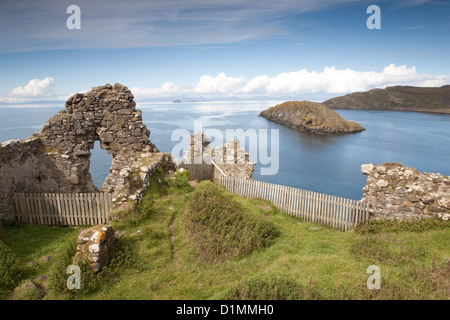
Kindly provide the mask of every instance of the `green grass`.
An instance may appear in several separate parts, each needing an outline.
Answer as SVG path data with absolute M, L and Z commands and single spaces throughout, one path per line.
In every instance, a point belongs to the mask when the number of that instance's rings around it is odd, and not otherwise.
M 7 246 L 0 240 L 0 295 L 5 294 L 8 289 L 12 289 L 18 284 L 18 280 L 21 276 L 20 261 L 15 254 L 11 252 Z
M 65 242 L 70 241 L 76 244 L 77 228 L 68 228 L 44 226 L 27 226 L 16 224 L 2 226 L 3 241 L 0 245 L 0 261 L 2 261 L 2 266 L 0 266 L 0 274 L 2 273 L 1 269 L 6 266 L 11 280 L 9 285 L 0 282 L 0 299 L 6 299 L 12 297 L 11 285 L 17 286 L 27 281 L 32 281 L 38 283 L 35 278 L 43 274 L 48 274 L 54 259 L 59 253 Z M 51 257 L 49 262 L 44 259 L 47 257 Z M 8 259 L 9 263 L 3 263 Z
M 270 203 L 260 200 L 246 200 L 202 182 L 193 192 L 183 176 L 179 175 L 176 181 L 153 181 L 150 190 L 136 212 L 128 218 L 113 223 L 114 228 L 122 233 L 121 244 L 115 260 L 89 285 L 85 283 L 77 292 L 69 293 L 60 287 L 67 277 L 65 271 L 73 250 L 69 243 L 76 240 L 77 230 L 72 228 L 33 226 L 18 226 L 4 227 L 3 236 L 7 249 L 23 263 L 32 260 L 38 261 L 41 256 L 54 255 L 52 266 L 39 265 L 24 268 L 15 283 L 35 278 L 38 274 L 45 273 L 50 276 L 46 299 L 87 299 L 448 299 L 449 280 L 450 236 L 448 224 L 436 227 L 434 222 L 427 226 L 387 225 L 375 224 L 357 228 L 355 232 L 345 232 L 301 221 L 273 207 Z M 242 219 L 252 219 L 257 215 L 262 219 L 258 221 L 277 230 L 277 234 L 266 245 L 256 246 L 228 259 L 220 259 L 212 263 L 208 260 L 209 255 L 199 254 L 199 247 L 192 244 L 193 239 L 203 240 L 192 236 L 190 211 L 211 208 L 211 197 L 201 200 L 199 195 L 209 187 L 208 194 L 227 201 L 227 205 L 219 201 L 218 208 L 226 214 L 238 208 Z M 372 264 L 379 266 L 381 271 L 381 290 L 368 290 L 366 284 L 368 278 L 367 269 Z M 12 289 L 7 289 L 1 298 L 7 299 L 12 297 Z M 218 229 L 210 228 L 209 235 L 217 234 Z M 251 228 L 239 231 L 251 235 Z M 197 200 L 206 202 L 192 202 L 197 196 Z M 224 228 L 228 225 L 218 221 Z

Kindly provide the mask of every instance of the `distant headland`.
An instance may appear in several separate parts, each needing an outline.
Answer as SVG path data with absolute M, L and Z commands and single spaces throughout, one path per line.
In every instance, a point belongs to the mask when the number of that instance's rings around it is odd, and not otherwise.
M 335 109 L 368 110 L 405 111 L 436 113 L 443 113 L 450 114 L 450 85 L 446 85 L 439 87 L 424 87 L 402 86 L 393 86 L 382 89 L 375 89 L 365 92 L 356 92 L 343 96 L 337 97 L 324 101 L 323 104 L 330 108 Z

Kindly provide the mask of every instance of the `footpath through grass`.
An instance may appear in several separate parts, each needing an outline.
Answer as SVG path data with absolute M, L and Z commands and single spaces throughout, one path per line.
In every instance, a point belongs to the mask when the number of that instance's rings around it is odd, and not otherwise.
M 344 232 L 302 221 L 276 209 L 270 203 L 259 200 L 247 200 L 233 195 L 204 181 L 195 190 L 187 182 L 187 176 L 178 174 L 176 179 L 155 179 L 139 209 L 113 225 L 120 234 L 120 250 L 111 265 L 99 274 L 90 276 L 90 283 L 75 292 L 63 288 L 68 252 L 75 249 L 67 243 L 76 241 L 78 229 L 40 226 L 4 226 L 0 237 L 9 256 L 14 255 L 16 260 L 7 260 L 20 272 L 7 275 L 13 285 L 3 286 L 0 292 L 2 299 L 42 298 L 47 299 L 449 299 L 449 287 L 450 231 L 448 222 L 411 223 L 402 225 L 374 223 L 353 232 Z M 25 297 L 12 289 L 27 281 L 34 281 L 42 273 L 49 277 L 46 283 L 41 283 L 43 291 L 39 297 Z M 216 222 L 222 224 L 220 228 L 209 227 L 203 214 L 197 215 L 194 220 L 191 212 L 207 208 L 214 200 L 221 215 Z M 381 290 L 367 289 L 367 267 L 377 265 L 381 272 Z M 246 235 L 246 247 L 237 241 L 239 234 L 231 234 L 231 225 L 242 220 L 246 227 L 239 231 Z M 211 246 L 211 240 L 227 239 L 226 246 Z M 263 238 L 256 238 L 256 230 L 267 232 Z M 48 255 L 52 256 L 50 262 L 41 262 Z M 202 200 L 199 194 L 206 191 L 208 195 Z

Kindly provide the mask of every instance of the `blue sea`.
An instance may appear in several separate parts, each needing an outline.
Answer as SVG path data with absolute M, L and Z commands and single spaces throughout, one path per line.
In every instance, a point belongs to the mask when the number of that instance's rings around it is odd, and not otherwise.
M 138 103 L 136 107 L 143 111 L 143 120 L 151 132 L 150 140 L 163 152 L 172 152 L 173 148 L 180 144 L 179 140 L 171 141 L 172 134 L 184 129 L 193 134 L 194 126 L 201 124 L 203 131 L 222 133 L 224 139 L 230 131 L 240 129 L 245 133 L 256 133 L 258 144 L 252 139 L 246 139 L 245 147 L 253 161 L 257 161 L 253 179 L 290 186 L 358 200 L 362 197 L 366 179 L 360 170 L 361 164 L 368 163 L 379 164 L 387 162 L 399 162 L 406 166 L 414 167 L 423 172 L 437 172 L 450 176 L 450 115 L 383 111 L 351 110 L 335 110 L 346 119 L 356 121 L 367 129 L 363 132 L 339 136 L 321 136 L 300 132 L 277 123 L 271 122 L 258 116 L 260 112 L 283 101 L 216 101 L 214 102 L 164 102 Z M 0 141 L 15 139 L 23 139 L 40 130 L 48 118 L 65 106 L 44 103 L 43 105 L 0 106 Z M 100 187 L 108 174 L 112 158 L 96 143 L 92 153 L 90 171 L 96 186 Z M 227 141 L 214 138 L 211 144 L 215 147 Z M 264 174 L 264 168 L 278 169 L 270 175 Z M 268 142 L 268 148 L 258 148 L 260 144 L 266 138 Z M 262 157 L 266 152 L 268 157 Z M 180 158 L 179 152 L 175 157 Z

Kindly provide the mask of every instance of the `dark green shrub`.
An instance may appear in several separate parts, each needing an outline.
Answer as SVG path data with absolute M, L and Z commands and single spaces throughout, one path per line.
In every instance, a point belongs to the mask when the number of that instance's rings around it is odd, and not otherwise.
M 239 203 L 235 200 L 233 195 L 209 181 L 203 181 L 191 195 L 188 200 L 188 209 L 185 215 L 184 222 L 188 238 L 202 259 L 207 261 L 226 260 L 246 255 L 257 249 L 263 248 L 268 246 L 272 243 L 279 232 L 273 223 L 268 220 L 265 216 L 248 211 Z

